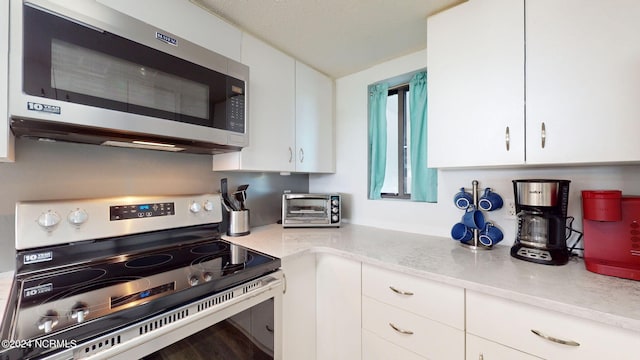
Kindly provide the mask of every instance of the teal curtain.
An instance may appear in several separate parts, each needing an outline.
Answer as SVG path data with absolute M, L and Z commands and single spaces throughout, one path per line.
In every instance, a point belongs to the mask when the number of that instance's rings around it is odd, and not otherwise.
M 369 88 L 369 199 L 381 199 L 381 190 L 384 182 L 386 165 L 387 132 L 386 115 L 386 107 L 388 91 L 388 84 L 381 84 L 371 85 Z
M 410 118 L 411 140 L 410 146 L 412 179 L 411 182 L 411 199 L 415 201 L 437 202 L 437 170 L 432 168 L 427 168 L 427 72 L 421 72 L 414 75 L 409 83 L 410 103 Z

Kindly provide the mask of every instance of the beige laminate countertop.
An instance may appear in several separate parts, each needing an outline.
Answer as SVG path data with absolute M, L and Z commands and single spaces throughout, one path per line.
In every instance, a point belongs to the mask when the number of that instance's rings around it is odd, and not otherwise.
M 358 225 L 346 224 L 340 228 L 284 229 L 278 224 L 253 228 L 250 235 L 239 237 L 223 237 L 230 241 L 284 259 L 311 253 L 329 253 L 398 271 L 488 294 L 635 331 L 640 331 L 640 282 L 606 276 L 588 272 L 581 260 L 573 259 L 565 266 L 546 266 L 523 261 L 510 257 L 508 246 L 499 246 L 489 251 L 470 251 L 451 239 L 381 229 Z M 4 311 L 13 275 L 12 271 L 0 273 L 0 319 Z
M 326 252 L 394 270 L 488 294 L 635 331 L 640 331 L 640 282 L 592 273 L 586 270 L 581 259 L 573 259 L 564 266 L 547 266 L 519 260 L 510 256 L 510 246 L 498 246 L 488 251 L 471 251 L 450 239 L 381 229 L 357 225 L 347 224 L 339 228 L 286 228 L 274 224 L 251 229 L 250 235 L 239 237 L 223 237 L 229 241 L 284 259 L 312 252 Z

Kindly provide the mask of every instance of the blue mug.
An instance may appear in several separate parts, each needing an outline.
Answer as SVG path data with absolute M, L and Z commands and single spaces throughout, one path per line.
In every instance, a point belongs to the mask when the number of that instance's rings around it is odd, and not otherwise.
M 493 211 L 499 209 L 503 206 L 503 201 L 502 197 L 498 194 L 494 192 L 489 188 L 486 188 L 483 194 L 478 201 L 478 207 L 482 210 L 489 211 Z
M 487 246 L 491 246 L 496 244 L 503 240 L 503 232 L 492 223 L 487 222 L 485 227 L 480 233 L 479 240 L 483 245 Z
M 462 223 L 468 227 L 474 229 L 483 229 L 485 226 L 485 220 L 484 215 L 481 210 L 476 209 L 474 205 L 470 205 L 466 210 L 466 211 L 462 218 Z
M 460 209 L 466 209 L 473 203 L 473 199 L 472 195 L 464 190 L 464 188 L 460 188 L 460 192 L 456 194 L 455 193 L 454 200 L 455 206 Z
M 464 224 L 462 223 L 457 223 L 452 227 L 451 232 L 451 236 L 453 240 L 464 242 L 471 240 L 473 236 L 473 231 Z

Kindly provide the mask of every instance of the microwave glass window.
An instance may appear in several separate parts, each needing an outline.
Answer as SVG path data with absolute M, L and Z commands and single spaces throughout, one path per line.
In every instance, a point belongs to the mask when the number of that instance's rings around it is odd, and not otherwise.
M 287 208 L 287 217 L 296 218 L 301 218 L 326 217 L 329 209 L 326 199 L 312 199 L 307 198 L 303 199 L 293 199 L 289 200 L 289 205 Z
M 134 63 L 112 56 L 56 39 L 52 40 L 51 88 L 63 90 L 134 105 L 205 119 L 209 119 L 209 86 Z

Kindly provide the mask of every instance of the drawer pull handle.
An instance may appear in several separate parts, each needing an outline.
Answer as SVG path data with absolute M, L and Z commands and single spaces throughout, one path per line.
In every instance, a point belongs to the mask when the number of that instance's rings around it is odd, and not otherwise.
M 537 330 L 531 329 L 531 332 L 540 337 L 553 342 L 565 345 L 572 346 L 579 346 L 581 345 L 577 342 L 570 340 L 565 340 L 556 338 L 545 334 Z
M 395 330 L 397 332 L 406 335 L 412 335 L 413 333 L 413 331 L 407 330 L 402 329 L 398 327 L 392 323 L 389 323 L 389 326 Z
M 389 286 L 390 289 L 396 293 L 401 295 L 410 296 L 414 295 L 414 293 L 413 292 L 400 290 L 396 288 L 393 286 Z

